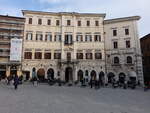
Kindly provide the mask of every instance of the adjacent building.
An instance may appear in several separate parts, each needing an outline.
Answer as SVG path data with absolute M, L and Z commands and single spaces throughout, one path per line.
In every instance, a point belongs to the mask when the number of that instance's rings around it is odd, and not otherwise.
M 135 76 L 143 84 L 142 62 L 141 55 L 140 46 L 137 28 L 137 21 L 141 18 L 138 16 L 130 17 L 107 20 L 104 20 L 106 14 L 83 13 L 79 13 L 71 12 L 73 13 L 65 12 L 60 12 L 56 13 L 48 12 L 34 11 L 22 10 L 23 14 L 26 20 L 25 23 L 24 33 L 23 52 L 23 56 L 22 69 L 27 79 L 36 75 L 42 80 L 49 77 L 53 79 L 58 77 L 62 80 L 67 82 L 72 81 L 82 80 L 83 78 L 87 78 L 87 80 L 91 78 L 96 79 L 103 79 L 108 80 L 111 76 L 115 76 L 116 79 L 119 79 L 119 76 L 123 76 L 127 79 L 131 76 Z
M 145 36 L 140 39 L 141 44 L 141 48 L 143 57 L 143 70 L 144 78 L 145 82 L 149 82 L 150 80 L 150 34 L 149 34 Z
M 1 15 L 0 16 L 0 76 L 2 76 L 4 78 L 9 76 L 15 74 L 21 75 L 21 62 L 22 44 L 21 44 L 22 42 L 24 30 L 24 25 L 25 19 L 20 17 L 7 16 Z M 16 54 L 19 54 L 19 59 L 16 59 L 17 57 Z M 17 45 L 19 44 L 20 46 Z M 20 49 L 19 51 L 17 50 Z M 13 53 L 17 53 L 15 54 Z
M 134 17 L 129 17 L 121 18 L 106 20 L 104 22 L 105 39 L 106 65 L 106 69 L 108 77 L 110 76 L 119 75 L 114 77 L 116 77 L 116 79 L 118 79 L 123 76 L 125 76 L 128 81 L 129 77 L 137 77 L 139 81 L 143 84 L 143 77 L 142 58 L 140 44 L 139 35 L 138 37 L 137 21 L 141 18 L 138 16 L 132 16 Z

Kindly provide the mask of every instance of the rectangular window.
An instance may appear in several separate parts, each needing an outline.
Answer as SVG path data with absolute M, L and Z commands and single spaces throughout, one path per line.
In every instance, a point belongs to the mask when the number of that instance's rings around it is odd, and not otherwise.
M 27 33 L 26 36 L 26 40 L 32 40 L 32 33 Z
M 99 21 L 95 21 L 95 26 L 99 26 Z
M 36 34 L 36 40 L 38 41 L 42 40 L 41 41 L 43 40 L 43 35 L 41 34 Z
M 69 60 L 70 62 L 71 58 L 71 53 L 69 51 L 67 54 L 67 60 Z
M 54 53 L 54 59 L 61 59 L 61 53 Z
M 92 59 L 93 58 L 92 53 L 86 53 L 86 59 Z
M 24 59 L 32 59 L 32 52 L 25 52 L 24 55 Z
M 78 42 L 82 42 L 83 40 L 83 36 L 81 35 L 76 35 L 76 41 Z
M 45 41 L 52 41 L 52 35 L 50 34 L 46 34 L 45 37 Z
M 51 25 L 51 20 L 49 18 L 47 21 L 47 25 Z
M 100 42 L 101 40 L 101 36 L 99 35 L 95 35 L 94 38 L 95 43 L 96 42 Z
M 130 41 L 128 41 L 130 40 L 126 41 L 126 48 L 130 48 Z
M 42 59 L 42 53 L 40 52 L 35 52 L 35 59 Z
M 29 18 L 29 22 L 27 23 L 32 24 L 32 18 Z
M 67 26 L 70 26 L 71 24 L 71 20 L 67 20 Z
M 113 36 L 117 36 L 117 30 L 113 30 Z
M 125 31 L 125 35 L 129 35 L 129 29 L 126 28 Z
M 42 19 L 38 19 L 38 24 L 41 25 L 42 23 Z
M 119 48 L 118 47 L 118 42 L 114 41 L 116 42 L 113 42 L 114 48 L 115 49 Z
M 61 40 L 61 35 L 60 34 L 56 34 L 55 37 L 54 41 L 56 42 L 60 42 Z
M 92 36 L 90 35 L 86 35 L 85 38 L 86 43 L 87 42 L 91 42 L 92 40 Z
M 78 21 L 78 26 L 81 26 L 81 21 Z
M 90 26 L 90 21 L 87 21 L 87 26 Z
M 66 35 L 65 36 L 65 42 L 63 42 L 67 45 L 69 45 L 73 44 L 73 36 L 69 34 L 68 34 Z
M 77 59 L 83 59 L 83 53 L 77 53 L 77 57 L 76 55 Z
M 100 53 L 95 53 L 95 59 L 102 59 L 102 54 Z
M 51 53 L 45 53 L 44 55 L 44 59 L 51 59 Z
M 58 20 L 56 20 L 56 26 L 59 26 L 60 25 L 60 21 Z

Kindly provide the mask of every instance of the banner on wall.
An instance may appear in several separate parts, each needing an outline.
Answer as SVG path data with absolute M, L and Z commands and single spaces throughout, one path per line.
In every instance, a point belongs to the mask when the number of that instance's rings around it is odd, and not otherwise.
M 11 39 L 11 43 L 10 54 L 10 61 L 21 61 L 22 51 L 22 39 Z

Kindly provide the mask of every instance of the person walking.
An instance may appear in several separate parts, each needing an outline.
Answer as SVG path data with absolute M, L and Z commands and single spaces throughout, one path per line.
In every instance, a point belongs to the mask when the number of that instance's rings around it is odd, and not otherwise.
M 19 82 L 19 79 L 17 75 L 15 75 L 14 78 L 14 86 L 15 90 L 17 90 Z

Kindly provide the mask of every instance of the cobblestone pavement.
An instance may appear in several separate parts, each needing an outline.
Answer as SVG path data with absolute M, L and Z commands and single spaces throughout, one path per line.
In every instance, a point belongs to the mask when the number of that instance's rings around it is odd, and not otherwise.
M 14 90 L 12 85 L 8 86 L 2 83 L 0 83 L 0 113 L 150 113 L 150 91 L 144 92 L 143 89 L 130 90 L 130 89 L 126 90 L 122 89 L 102 88 L 98 90 L 88 88 L 90 87 L 84 88 L 78 87 L 72 86 L 74 87 L 62 86 L 63 87 L 55 86 L 51 86 L 44 84 L 39 84 L 38 86 L 34 86 L 30 84 L 28 84 L 20 85 L 18 90 Z

